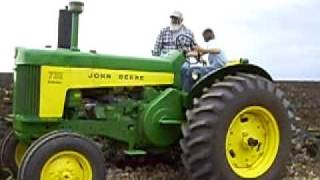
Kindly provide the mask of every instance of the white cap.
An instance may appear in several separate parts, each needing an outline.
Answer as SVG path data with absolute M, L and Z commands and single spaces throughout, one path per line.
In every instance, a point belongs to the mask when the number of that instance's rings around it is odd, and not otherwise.
M 179 11 L 175 11 L 169 16 L 172 17 L 176 17 L 180 19 L 183 19 L 183 14 Z

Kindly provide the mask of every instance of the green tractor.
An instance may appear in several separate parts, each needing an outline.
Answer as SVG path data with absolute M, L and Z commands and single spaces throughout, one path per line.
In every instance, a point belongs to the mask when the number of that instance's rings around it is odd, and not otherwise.
M 82 11 L 83 2 L 70 2 L 69 8 L 60 11 L 58 49 L 38 49 L 16 48 L 15 57 L 16 61 L 14 89 L 14 119 L 12 125 L 13 129 L 3 138 L 0 150 L 1 165 L 9 170 L 20 180 L 49 180 L 53 179 L 74 180 L 102 180 L 106 178 L 106 172 L 103 153 L 92 137 L 105 137 L 125 145 L 124 155 L 141 156 L 148 153 L 159 152 L 165 153 L 179 144 L 181 148 L 181 159 L 191 180 L 228 179 L 280 179 L 290 152 L 291 124 L 292 113 L 283 92 L 276 87 L 268 73 L 260 67 L 245 62 L 235 63 L 210 73 L 198 79 L 189 93 L 182 89 L 181 67 L 186 58 L 183 52 L 173 51 L 164 57 L 152 57 L 146 58 L 108 55 L 94 52 L 81 52 L 78 48 L 78 31 L 79 15 Z

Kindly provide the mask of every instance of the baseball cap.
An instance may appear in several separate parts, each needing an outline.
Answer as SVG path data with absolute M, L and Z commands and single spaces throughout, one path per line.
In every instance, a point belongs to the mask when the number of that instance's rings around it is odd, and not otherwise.
M 171 13 L 170 17 L 176 17 L 180 19 L 183 19 L 183 14 L 179 11 L 173 11 L 175 12 Z

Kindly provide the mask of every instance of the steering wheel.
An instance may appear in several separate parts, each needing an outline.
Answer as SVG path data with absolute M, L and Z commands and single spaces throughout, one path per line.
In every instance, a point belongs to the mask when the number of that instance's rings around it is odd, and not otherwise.
M 185 34 L 179 34 L 176 38 L 176 49 L 179 49 L 183 51 L 186 57 L 187 62 L 190 64 L 198 64 L 196 63 L 200 62 L 201 55 L 199 53 L 198 56 L 196 58 L 197 62 L 193 63 L 193 61 L 192 63 L 190 57 L 188 57 L 187 58 L 186 53 L 192 51 L 192 48 L 197 45 L 193 39 L 193 38 Z
M 189 51 L 193 48 L 191 47 L 198 45 L 194 42 L 193 38 L 185 34 L 179 34 L 176 38 L 176 49 L 188 50 Z M 181 42 L 185 41 L 184 42 L 184 43 Z

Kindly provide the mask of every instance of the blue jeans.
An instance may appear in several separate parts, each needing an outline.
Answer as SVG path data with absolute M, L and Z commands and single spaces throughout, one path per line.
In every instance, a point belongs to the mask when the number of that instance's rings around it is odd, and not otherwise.
M 225 65 L 227 60 L 223 52 L 218 53 L 220 54 L 209 54 L 208 58 L 209 64 L 209 66 L 213 67 L 215 69 L 221 68 Z
M 222 66 L 217 65 L 203 66 L 190 66 L 190 63 L 186 61 L 182 66 L 181 72 L 182 80 L 182 87 L 184 91 L 190 92 L 192 88 L 192 87 L 196 81 L 192 78 L 192 74 L 195 73 L 199 76 L 202 77 L 208 73 L 214 70 L 216 70 L 222 67 Z

